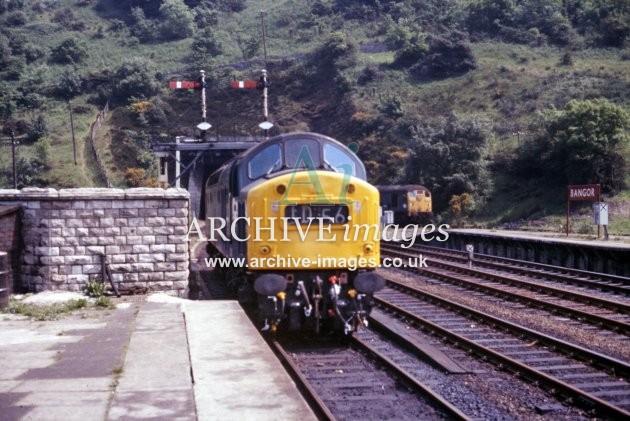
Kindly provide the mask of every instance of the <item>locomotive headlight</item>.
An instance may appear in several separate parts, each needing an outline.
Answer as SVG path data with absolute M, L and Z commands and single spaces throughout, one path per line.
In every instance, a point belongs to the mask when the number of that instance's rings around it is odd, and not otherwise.
M 276 186 L 276 190 L 278 194 L 283 195 L 286 191 L 286 186 L 284 184 L 280 184 Z
M 351 194 L 355 192 L 356 188 L 354 184 L 348 184 L 347 187 L 347 192 Z
M 262 245 L 259 247 L 259 251 L 260 253 L 265 255 L 270 253 L 271 251 L 271 247 L 267 245 Z
M 365 245 L 364 243 L 363 249 L 366 254 L 371 254 L 374 250 L 374 244 L 372 243 L 366 243 Z
M 357 294 L 358 294 L 356 290 L 354 289 L 349 289 L 347 293 L 349 297 L 353 299 L 356 298 Z

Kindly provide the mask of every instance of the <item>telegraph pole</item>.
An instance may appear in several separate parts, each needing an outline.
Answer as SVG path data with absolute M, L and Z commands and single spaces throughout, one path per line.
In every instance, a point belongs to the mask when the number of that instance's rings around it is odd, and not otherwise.
M 261 23 L 262 31 L 263 48 L 264 52 L 264 56 L 265 68 L 267 65 L 267 58 L 266 37 L 266 30 L 264 21 L 264 17 L 266 13 L 264 10 L 260 10 Z
M 13 130 L 11 130 L 11 134 L 12 156 L 12 166 L 13 184 L 13 188 L 17 190 L 17 181 L 16 160 L 16 145 L 15 134 Z
M 76 142 L 75 137 L 75 132 L 73 120 L 73 112 L 70 100 L 68 100 L 68 105 L 70 116 L 70 120 L 72 137 L 73 147 L 73 152 L 74 164 L 76 167 L 77 163 Z

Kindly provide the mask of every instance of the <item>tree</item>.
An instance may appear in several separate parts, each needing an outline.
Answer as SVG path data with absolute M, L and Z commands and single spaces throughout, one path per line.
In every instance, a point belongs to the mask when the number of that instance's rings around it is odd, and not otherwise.
M 335 74 L 339 71 L 350 67 L 356 63 L 357 53 L 358 49 L 353 39 L 341 32 L 332 32 L 329 36 L 319 48 L 315 51 L 312 63 L 322 67 L 324 74 L 330 75 Z
M 182 39 L 190 37 L 193 35 L 195 26 L 194 15 L 182 0 L 164 0 L 163 4 L 160 7 L 159 11 L 163 21 L 160 27 L 160 31 L 164 39 L 171 40 Z
M 630 136 L 626 133 L 630 120 L 628 112 L 620 106 L 611 103 L 605 99 L 594 100 L 571 100 L 563 110 L 546 112 L 541 128 L 534 141 L 521 147 L 519 154 L 521 158 L 518 163 L 518 169 L 522 171 L 534 169 L 545 175 L 546 179 L 562 185 L 568 184 L 601 183 L 604 191 L 616 191 L 623 185 L 626 164 L 623 152 L 630 141 Z
M 467 215 L 474 207 L 474 200 L 472 195 L 466 192 L 459 195 L 453 195 L 449 202 L 450 210 L 454 217 L 457 225 L 461 225 L 462 217 Z
M 89 56 L 85 41 L 72 37 L 64 40 L 51 51 L 51 61 L 64 64 L 75 64 L 79 63 Z
M 69 68 L 63 71 L 58 80 L 56 88 L 57 94 L 61 97 L 65 99 L 70 99 L 76 96 L 81 94 L 83 86 L 83 80 L 73 69 Z
M 394 64 L 399 66 L 408 67 L 422 59 L 428 50 L 428 46 L 426 42 L 426 36 L 417 25 L 405 18 L 401 18 L 397 22 L 389 21 L 386 42 L 389 48 L 395 51 L 395 57 Z
M 406 180 L 411 183 L 426 185 L 433 193 L 435 211 L 439 212 L 446 209 L 452 196 L 464 193 L 470 193 L 475 199 L 476 205 L 481 206 L 490 192 L 491 184 L 488 174 L 485 154 L 487 139 L 487 135 L 482 123 L 478 118 L 462 120 L 454 114 L 444 121 L 440 121 L 437 126 L 421 125 L 414 128 L 410 145 L 410 153 L 406 163 Z
M 443 35 L 432 35 L 429 39 L 429 50 L 423 58 L 410 68 L 410 72 L 418 76 L 424 76 L 444 78 L 464 73 L 477 67 L 477 62 L 466 34 L 458 31 L 454 31 Z
M 114 73 L 112 80 L 112 94 L 114 99 L 125 102 L 129 101 L 132 97 L 139 98 L 149 98 L 157 94 L 160 88 L 160 84 L 157 79 L 158 73 L 155 64 L 148 59 L 140 58 L 133 58 L 125 61 Z
M 155 23 L 145 17 L 145 13 L 143 9 L 139 7 L 131 8 L 131 16 L 132 14 L 133 23 L 130 28 L 130 33 L 142 42 L 148 42 L 154 40 L 156 37 L 156 28 Z
M 204 68 L 211 59 L 223 53 L 223 45 L 218 41 L 212 28 L 206 28 L 199 32 L 195 36 L 191 47 L 193 60 L 198 67 Z

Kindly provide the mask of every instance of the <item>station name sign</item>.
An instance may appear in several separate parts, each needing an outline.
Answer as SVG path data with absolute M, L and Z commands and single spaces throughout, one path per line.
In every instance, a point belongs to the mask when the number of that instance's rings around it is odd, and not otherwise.
M 568 185 L 568 191 L 567 196 L 569 201 L 598 201 L 600 197 L 600 184 L 590 184 L 588 185 Z

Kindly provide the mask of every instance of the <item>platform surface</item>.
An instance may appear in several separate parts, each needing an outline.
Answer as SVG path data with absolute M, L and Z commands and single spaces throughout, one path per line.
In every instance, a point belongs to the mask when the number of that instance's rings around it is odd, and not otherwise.
M 21 319 L 0 313 L 0 420 L 64 420 L 241 420 L 316 419 L 292 381 L 237 303 L 232 301 L 192 301 L 175 299 L 171 302 L 133 302 L 114 310 L 90 310 L 56 321 L 41 322 Z
M 630 237 L 616 237 L 608 241 L 602 240 L 589 239 L 572 234 L 568 237 L 560 233 L 542 232 L 503 230 L 477 229 L 448 229 L 449 234 L 456 234 L 471 235 L 493 237 L 549 243 L 556 243 L 572 245 L 607 248 L 623 250 L 630 250 Z
M 306 420 L 316 419 L 310 409 L 304 401 L 293 382 L 237 303 L 233 301 L 193 301 L 185 304 L 185 312 L 191 360 L 193 363 L 194 389 L 197 411 L 200 420 Z

